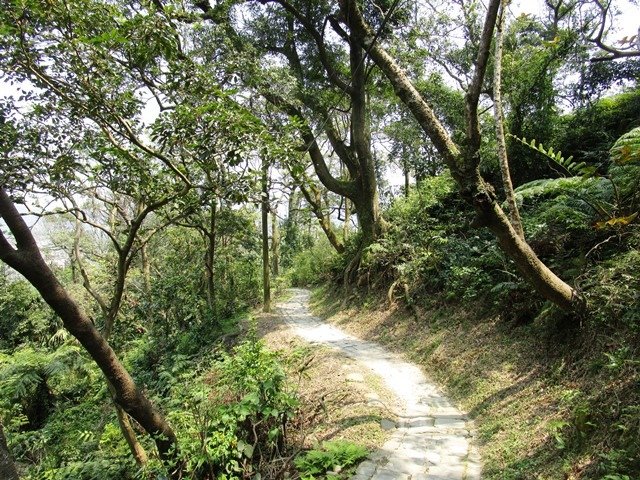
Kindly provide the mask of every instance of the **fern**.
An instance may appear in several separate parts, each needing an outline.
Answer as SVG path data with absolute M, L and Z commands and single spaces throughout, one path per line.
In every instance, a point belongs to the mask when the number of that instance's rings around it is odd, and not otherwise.
M 556 163 L 566 170 L 571 175 L 585 178 L 589 178 L 594 176 L 596 172 L 596 167 L 592 165 L 588 165 L 584 162 L 573 162 L 573 155 L 566 158 L 563 156 L 561 151 L 554 151 L 553 147 L 545 148 L 542 143 L 536 143 L 535 139 L 528 140 L 524 137 L 521 138 L 511 134 L 508 135 L 526 146 L 537 151 Z
M 618 139 L 610 150 L 610 153 L 612 161 L 619 165 L 638 164 L 640 163 L 640 127 L 636 127 L 620 137 Z
M 351 442 L 339 441 L 324 442 L 321 449 L 317 449 L 311 450 L 297 457 L 294 462 L 300 474 L 301 478 L 311 480 L 317 478 L 348 478 L 359 462 L 365 459 L 368 454 L 367 449 Z
M 14 401 L 19 401 L 30 396 L 41 383 L 55 384 L 58 389 L 65 382 L 72 383 L 70 375 L 74 374 L 79 378 L 87 378 L 90 374 L 90 363 L 82 356 L 80 347 L 74 344 L 66 344 L 52 352 L 38 349 L 28 346 L 15 350 L 11 356 L 4 354 L 0 354 L 0 406 L 3 399 Z

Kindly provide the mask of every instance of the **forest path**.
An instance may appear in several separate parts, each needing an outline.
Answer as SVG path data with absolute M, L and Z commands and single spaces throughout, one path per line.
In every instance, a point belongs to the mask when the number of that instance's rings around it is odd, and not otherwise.
M 351 480 L 480 480 L 480 463 L 477 451 L 471 442 L 471 425 L 462 413 L 428 381 L 418 366 L 407 362 L 377 344 L 354 337 L 312 315 L 309 311 L 310 291 L 302 289 L 291 289 L 292 296 L 277 306 L 278 311 L 296 334 L 310 343 L 329 346 L 366 367 L 382 379 L 386 386 L 398 399 L 398 423 L 390 427 L 394 429 L 391 439 L 359 466 Z

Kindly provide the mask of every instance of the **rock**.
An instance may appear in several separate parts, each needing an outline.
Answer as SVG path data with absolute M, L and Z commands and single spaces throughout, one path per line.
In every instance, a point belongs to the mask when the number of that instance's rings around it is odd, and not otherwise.
M 380 424 L 381 428 L 386 431 L 391 430 L 397 428 L 397 426 L 395 422 L 391 420 L 387 419 L 381 419 Z

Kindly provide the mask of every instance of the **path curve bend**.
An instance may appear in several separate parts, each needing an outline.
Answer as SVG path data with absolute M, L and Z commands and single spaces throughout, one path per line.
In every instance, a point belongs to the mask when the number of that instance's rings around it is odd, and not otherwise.
M 369 369 L 383 380 L 389 390 L 399 399 L 399 409 L 395 412 L 399 420 L 390 439 L 359 466 L 352 480 L 479 480 L 481 467 L 478 452 L 471 440 L 473 428 L 470 421 L 427 379 L 418 366 L 407 362 L 375 343 L 359 339 L 311 315 L 308 308 L 310 291 L 302 289 L 291 289 L 291 298 L 277 306 L 279 311 L 296 334 L 308 342 L 330 346 Z

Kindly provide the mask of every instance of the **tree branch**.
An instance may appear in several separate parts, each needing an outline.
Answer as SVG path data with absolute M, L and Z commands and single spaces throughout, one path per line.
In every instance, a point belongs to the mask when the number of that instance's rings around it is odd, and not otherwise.
M 637 50 L 631 50 L 634 45 L 630 42 L 628 48 L 616 48 L 605 43 L 603 39 L 605 33 L 607 20 L 611 5 L 610 1 L 602 3 L 599 0 L 592 3 L 595 3 L 600 11 L 600 24 L 596 35 L 592 37 L 588 37 L 587 40 L 595 45 L 602 50 L 608 53 L 604 55 L 592 57 L 590 62 L 598 62 L 609 61 L 620 58 L 636 57 L 640 56 L 640 27 L 638 30 L 636 40 L 636 46 Z
M 479 99 L 482 89 L 489 57 L 490 57 L 490 49 L 501 0 L 490 0 L 487 11 L 479 46 L 477 58 L 476 57 L 474 76 L 467 92 L 466 99 L 467 135 L 467 139 L 468 143 L 467 148 L 469 152 L 474 152 L 478 150 L 480 146 L 480 133 L 477 114 Z
M 359 37 L 375 62 L 391 82 L 395 92 L 416 118 L 422 128 L 441 154 L 448 165 L 455 166 L 459 154 L 459 150 L 434 112 L 411 82 L 408 76 L 389 54 L 375 41 L 375 35 L 371 28 L 365 21 L 360 11 L 355 7 L 352 17 L 352 23 L 348 27 L 361 31 Z M 345 0 L 340 1 L 342 9 Z
M 17 251 L 25 251 L 31 253 L 35 253 L 39 251 L 35 240 L 29 228 L 2 185 L 0 187 L 0 215 L 4 220 L 13 235 L 16 242 Z M 9 244 L 5 237 L 3 247 L 6 248 Z
M 285 0 L 266 0 L 266 1 L 278 3 L 288 12 L 296 18 L 296 19 L 311 36 L 315 42 L 318 52 L 318 57 L 322 64 L 331 82 L 344 92 L 350 94 L 352 90 L 351 85 L 341 78 L 331 63 L 325 46 L 323 37 L 308 19 L 297 9 Z
M 330 190 L 339 195 L 346 196 L 352 198 L 355 194 L 355 183 L 336 179 L 331 173 L 313 133 L 301 112 L 298 108 L 284 99 L 271 92 L 261 92 L 265 99 L 292 118 L 297 118 L 302 122 L 301 129 L 301 135 L 304 142 L 305 142 L 304 151 L 308 153 L 311 159 L 318 177 L 323 185 Z

